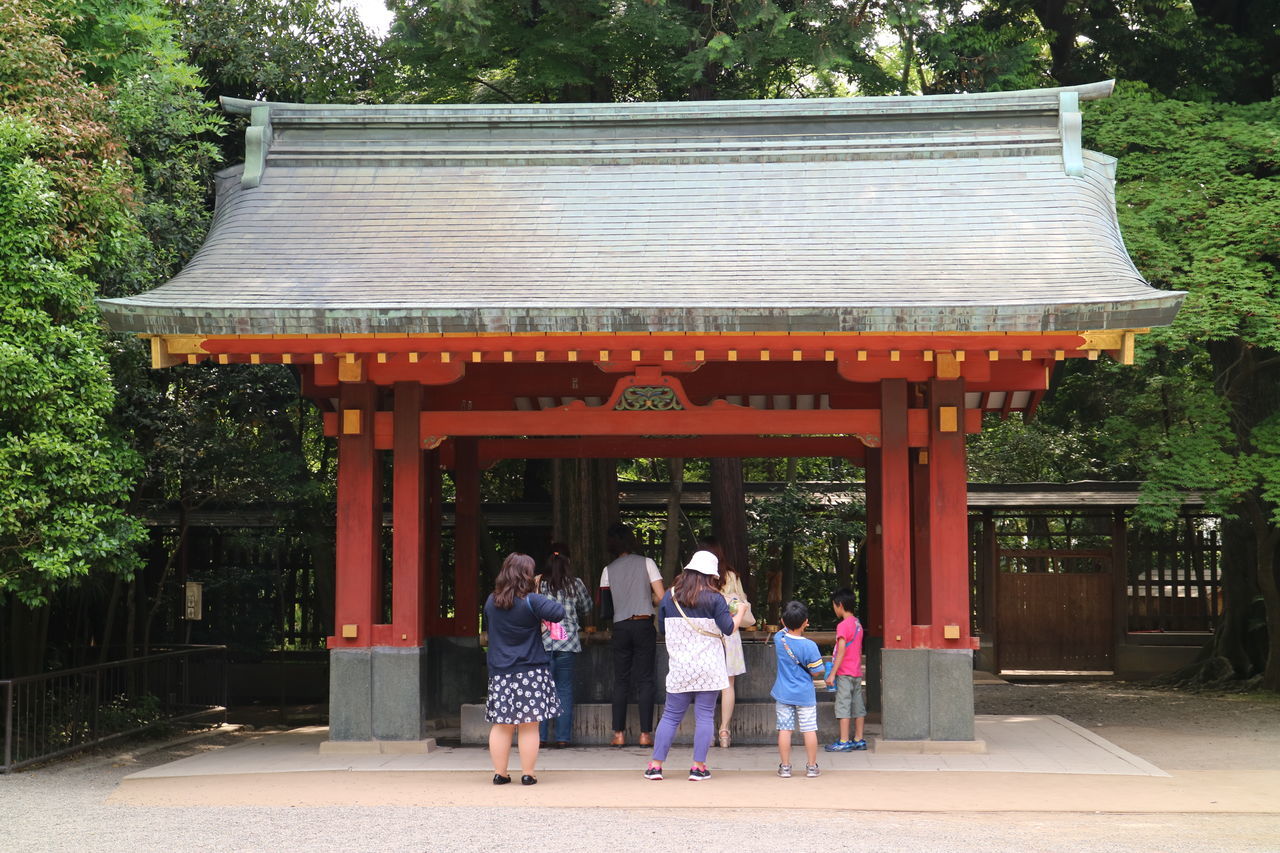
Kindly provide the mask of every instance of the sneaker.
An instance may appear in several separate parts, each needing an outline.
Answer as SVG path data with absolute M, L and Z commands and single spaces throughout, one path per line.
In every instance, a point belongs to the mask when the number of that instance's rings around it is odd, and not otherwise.
M 852 741 L 838 741 L 828 744 L 824 747 L 825 751 L 831 753 L 852 751 L 855 747 Z
M 711 774 L 709 769 L 703 768 L 691 767 L 688 777 L 690 781 L 705 781 L 711 779 Z
M 864 751 L 868 749 L 867 741 L 863 740 L 858 740 L 851 743 L 850 749 L 856 751 Z
M 812 778 L 820 775 L 819 765 L 815 764 L 810 765 L 806 765 L 806 777 Z
M 645 770 L 643 775 L 645 779 L 656 781 L 660 781 L 664 778 L 661 766 L 654 764 L 650 764 Z
M 792 774 L 792 765 L 788 764 L 780 764 L 778 768 L 777 775 L 782 778 L 791 778 Z

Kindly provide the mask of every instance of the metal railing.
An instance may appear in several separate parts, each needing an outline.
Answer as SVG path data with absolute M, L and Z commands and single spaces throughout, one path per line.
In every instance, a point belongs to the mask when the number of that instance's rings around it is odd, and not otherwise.
M 9 772 L 147 729 L 162 723 L 221 713 L 225 722 L 227 687 L 225 646 L 187 646 L 133 658 L 0 681 L 0 718 L 3 722 L 3 751 L 0 755 L 0 772 Z

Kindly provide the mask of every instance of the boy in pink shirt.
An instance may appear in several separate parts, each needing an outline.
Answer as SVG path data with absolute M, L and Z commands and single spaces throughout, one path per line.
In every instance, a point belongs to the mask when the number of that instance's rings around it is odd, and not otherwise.
M 867 745 L 864 739 L 864 727 L 866 712 L 863 690 L 862 656 L 863 628 L 854 614 L 856 603 L 853 593 L 847 589 L 840 589 L 832 598 L 833 611 L 839 620 L 836 631 L 837 637 L 831 671 L 826 680 L 827 686 L 836 686 L 835 715 L 839 724 L 839 740 L 824 747 L 827 752 L 866 751 Z M 853 719 L 853 738 L 850 740 L 850 723 Z

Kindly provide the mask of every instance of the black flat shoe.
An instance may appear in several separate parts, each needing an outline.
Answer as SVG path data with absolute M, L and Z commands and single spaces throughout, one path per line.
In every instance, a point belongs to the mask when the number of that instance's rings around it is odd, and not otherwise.
M 522 785 L 535 785 L 538 781 L 536 777 L 527 774 L 522 776 L 521 781 Z
M 502 785 L 511 783 L 512 779 L 511 776 L 505 776 L 495 773 L 493 777 L 493 785 Z
M 553 748 L 558 750 L 563 749 L 569 748 L 571 745 L 568 741 L 558 741 L 554 743 Z

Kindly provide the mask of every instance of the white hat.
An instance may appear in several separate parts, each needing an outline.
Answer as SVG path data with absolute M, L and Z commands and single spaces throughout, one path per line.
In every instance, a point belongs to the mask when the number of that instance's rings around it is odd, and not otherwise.
M 715 576 L 719 576 L 718 563 L 718 558 L 711 552 L 704 550 L 699 550 L 693 554 L 689 562 L 684 568 L 687 570 L 695 571 L 706 575 Z

